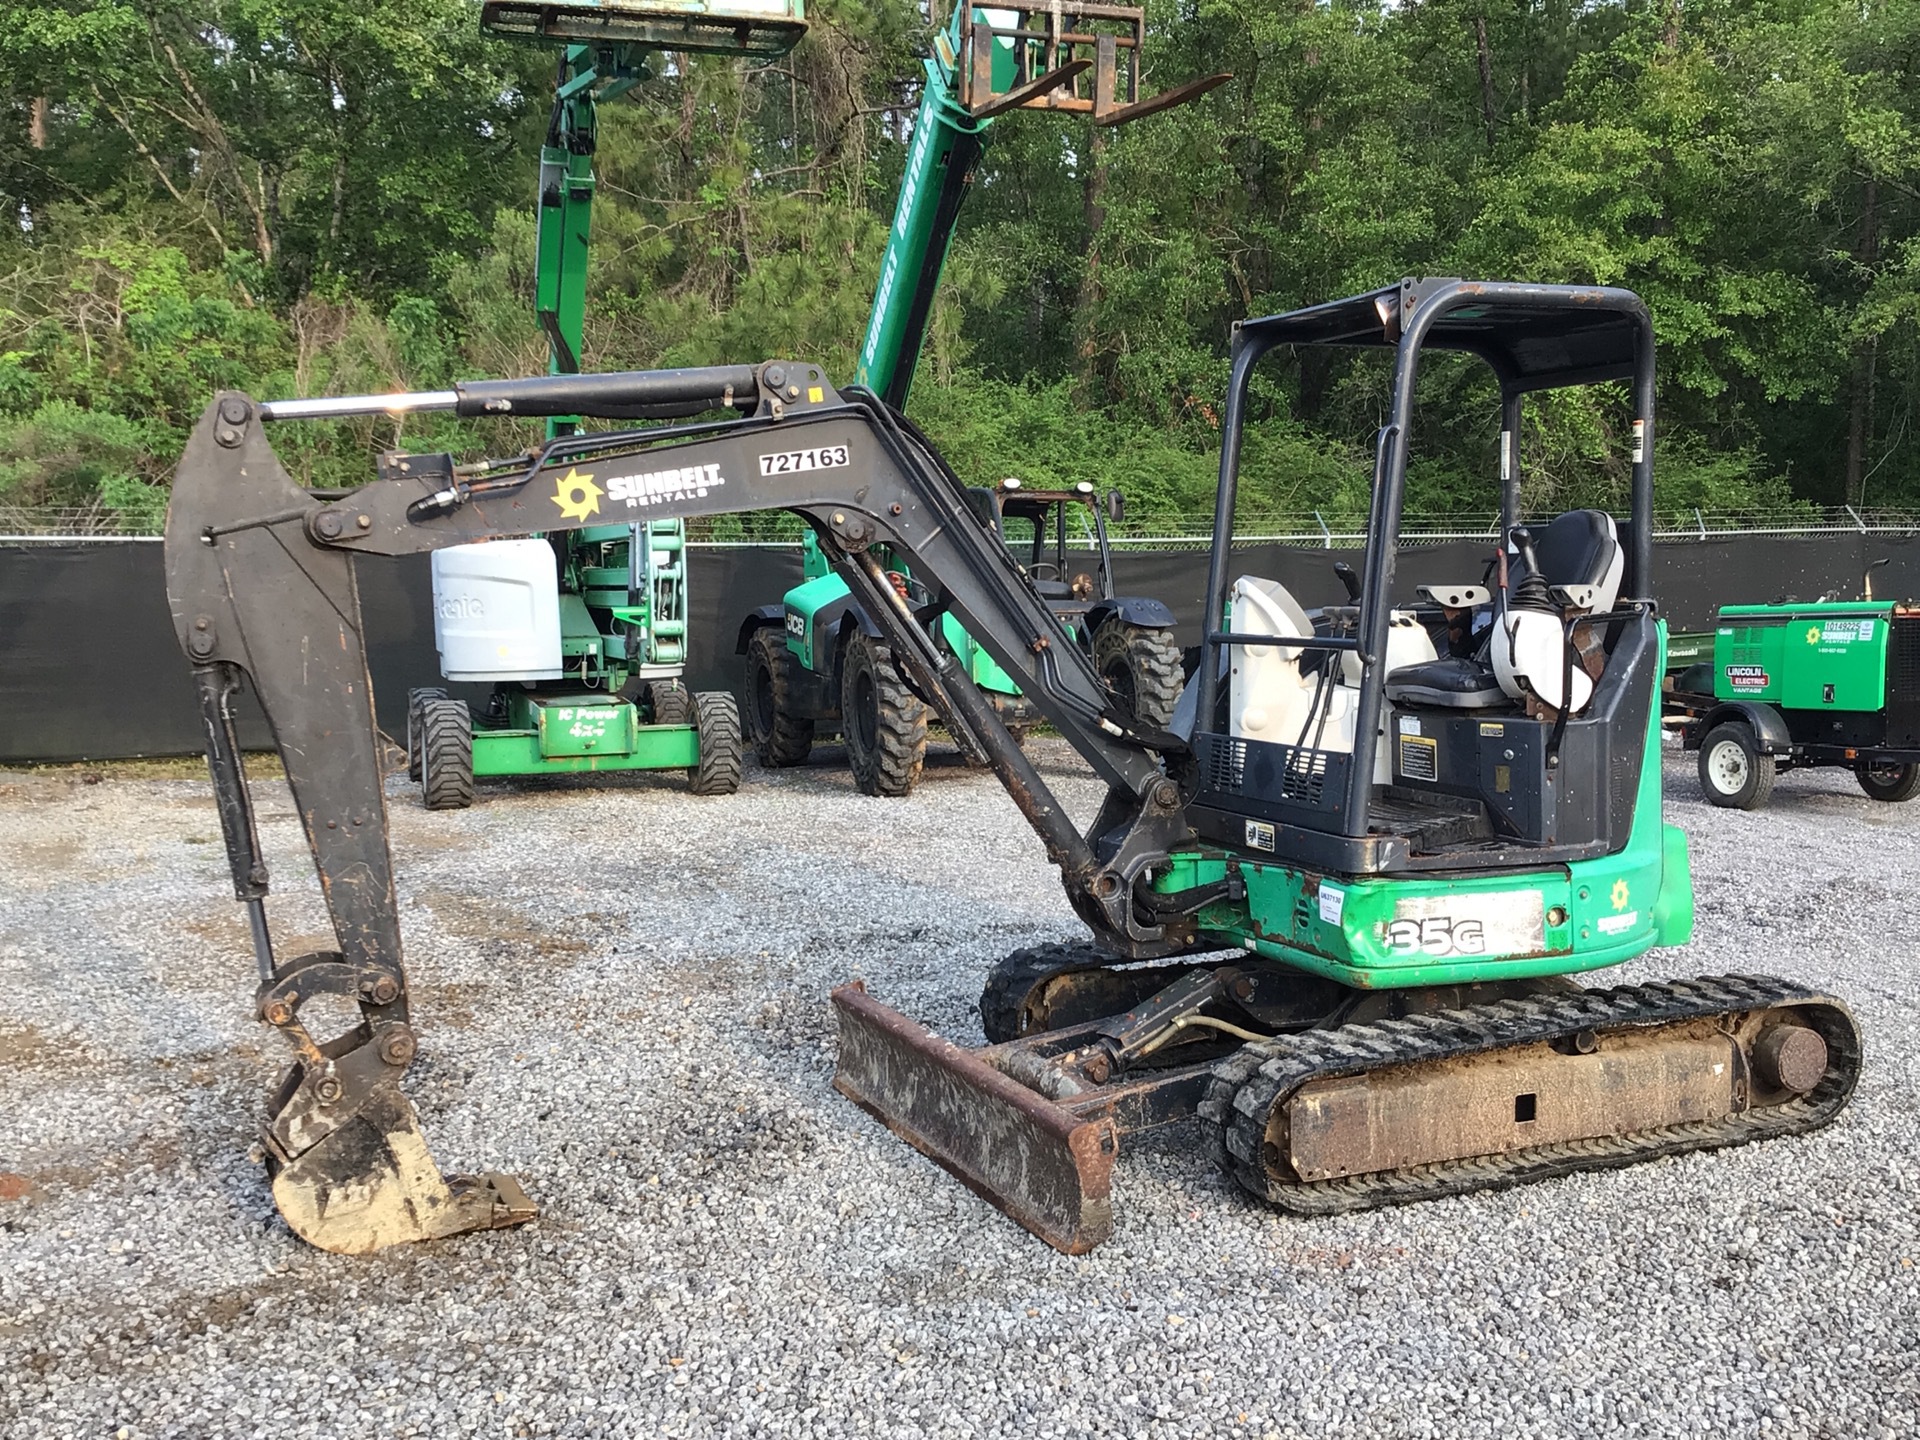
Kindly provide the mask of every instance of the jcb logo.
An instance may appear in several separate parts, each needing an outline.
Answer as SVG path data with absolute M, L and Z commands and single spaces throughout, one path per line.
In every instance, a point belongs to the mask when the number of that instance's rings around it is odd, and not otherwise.
M 479 598 L 472 596 L 460 596 L 443 598 L 438 607 L 438 614 L 442 620 L 469 620 L 482 618 L 484 613 L 483 605 Z
M 804 616 L 797 612 L 787 612 L 785 619 L 785 627 L 788 634 L 796 638 L 805 639 L 807 624 Z

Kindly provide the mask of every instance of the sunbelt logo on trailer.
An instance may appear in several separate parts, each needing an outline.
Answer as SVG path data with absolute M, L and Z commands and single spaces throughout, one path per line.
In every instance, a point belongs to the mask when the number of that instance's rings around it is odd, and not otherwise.
M 706 497 L 710 491 L 726 484 L 717 464 L 707 464 L 615 477 L 608 481 L 607 494 L 610 501 L 623 501 L 629 508 L 650 506 L 672 501 Z

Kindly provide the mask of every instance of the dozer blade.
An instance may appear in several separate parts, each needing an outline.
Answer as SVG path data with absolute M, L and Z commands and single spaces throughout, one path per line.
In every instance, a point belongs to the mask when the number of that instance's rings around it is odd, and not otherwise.
M 307 1242 L 334 1253 L 363 1254 L 394 1244 L 441 1238 L 475 1230 L 510 1227 L 533 1219 L 539 1212 L 514 1177 L 496 1173 L 443 1177 L 430 1154 L 410 1102 L 392 1084 L 378 1084 L 352 1114 L 336 1125 L 324 1123 L 324 1108 L 303 1123 L 290 1124 L 289 1106 L 279 1106 L 264 1132 L 275 1200 L 288 1225 Z M 294 1100 L 307 1093 L 297 1066 L 283 1093 Z M 290 1155 L 288 1140 L 319 1131 L 321 1137 Z
M 1117 1129 L 1109 1119 L 1083 1120 L 998 1072 L 974 1054 L 935 1035 L 870 997 L 857 981 L 832 992 L 839 1028 L 839 1052 L 834 1087 L 1028 1230 L 1066 1254 L 1086 1254 L 1111 1234 L 1110 1178 L 1118 1147 Z

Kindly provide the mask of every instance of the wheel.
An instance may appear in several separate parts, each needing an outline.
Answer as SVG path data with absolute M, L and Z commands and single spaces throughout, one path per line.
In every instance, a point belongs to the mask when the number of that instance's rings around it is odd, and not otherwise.
M 407 754 L 408 778 L 416 782 L 421 779 L 421 763 L 418 737 L 422 730 L 420 713 L 423 702 L 429 699 L 444 699 L 447 691 L 438 687 L 423 687 L 408 691 L 405 741 Z
M 887 646 L 858 632 L 847 643 L 842 665 L 842 731 L 850 769 L 861 792 L 873 796 L 904 796 L 911 792 L 923 769 L 927 737 L 926 707 L 902 682 Z
M 1876 801 L 1889 802 L 1903 802 L 1912 798 L 1920 789 L 1920 764 L 1879 761 L 1862 761 L 1857 763 L 1855 770 L 1856 778 L 1863 792 Z
M 1753 729 L 1742 721 L 1728 721 L 1714 727 L 1704 738 L 1699 750 L 1698 771 L 1700 782 L 1707 799 L 1717 807 L 1755 810 L 1765 805 L 1774 787 L 1776 768 L 1774 757 L 1760 753 Z
M 738 790 L 742 769 L 742 747 L 739 711 L 734 696 L 724 692 L 702 692 L 692 696 L 693 721 L 696 727 L 699 753 L 697 764 L 689 772 L 691 794 L 704 796 L 727 795 Z
M 682 726 L 694 723 L 694 699 L 682 681 L 674 677 L 651 681 L 648 693 L 653 725 Z
M 442 697 L 424 699 L 420 708 L 420 744 L 422 789 L 425 808 L 435 811 L 468 808 L 474 795 L 472 714 L 464 701 Z
M 1164 731 L 1170 722 L 1184 682 L 1181 653 L 1170 631 L 1133 626 L 1116 616 L 1105 620 L 1093 635 L 1091 649 L 1094 666 L 1122 709 L 1132 714 L 1143 727 Z
M 779 629 L 767 625 L 754 633 L 747 650 L 745 682 L 747 731 L 762 765 L 775 768 L 799 765 L 807 759 L 814 739 L 815 722 L 792 715 L 792 672 L 797 663 Z

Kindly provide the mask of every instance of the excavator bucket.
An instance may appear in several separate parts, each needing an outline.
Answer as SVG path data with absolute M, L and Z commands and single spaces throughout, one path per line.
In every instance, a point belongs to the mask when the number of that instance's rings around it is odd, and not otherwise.
M 267 1123 L 265 1139 L 276 1203 L 289 1227 L 311 1244 L 334 1253 L 363 1254 L 394 1244 L 442 1238 L 470 1231 L 513 1226 L 534 1218 L 538 1211 L 514 1177 L 501 1174 L 443 1177 L 431 1156 L 410 1102 L 391 1084 L 377 1085 L 352 1115 L 291 1157 L 284 1144 L 286 1110 L 278 1107 Z M 298 1066 L 286 1089 L 297 1094 L 304 1078 Z
M 770 57 L 786 54 L 805 33 L 804 0 L 485 0 L 481 12 L 481 29 L 507 38 L 542 43 L 566 43 L 599 46 L 629 45 L 649 49 Z
M 1066 1254 L 1084 1254 L 1111 1234 L 1110 1176 L 1118 1150 L 1118 1131 L 1111 1119 L 1081 1119 L 995 1069 L 976 1055 L 935 1035 L 871 998 L 857 981 L 832 993 L 840 1030 L 834 1087 L 1028 1230 Z
M 1087 114 L 1101 127 L 1126 123 L 1195 99 L 1232 78 L 1222 72 L 1156 95 L 1141 95 L 1145 15 L 1140 7 L 1108 4 L 1061 5 L 1057 0 L 1010 0 L 987 7 L 965 9 L 958 22 L 958 54 L 949 56 L 953 31 L 938 36 L 943 58 L 961 75 L 961 104 L 978 119 L 1016 108 L 1048 109 Z

